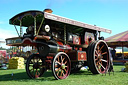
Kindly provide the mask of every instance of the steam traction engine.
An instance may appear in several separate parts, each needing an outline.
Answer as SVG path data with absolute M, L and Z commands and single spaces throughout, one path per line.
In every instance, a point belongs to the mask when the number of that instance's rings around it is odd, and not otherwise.
M 26 63 L 26 71 L 29 77 L 32 78 L 37 78 L 43 75 L 43 74 L 47 69 L 51 69 L 54 77 L 57 79 L 63 79 L 67 78 L 70 73 L 70 72 L 79 71 L 81 67 L 87 65 L 92 73 L 95 74 L 101 74 L 107 72 L 109 65 L 110 60 L 108 48 L 107 44 L 102 40 L 102 37 L 100 37 L 100 31 L 104 32 L 111 33 L 111 30 L 106 29 L 91 25 L 66 18 L 51 14 L 52 10 L 48 9 L 44 11 L 37 11 L 35 10 L 23 12 L 19 14 L 18 14 L 10 19 L 10 24 L 14 25 L 16 30 L 18 34 L 18 37 L 10 38 L 6 39 L 6 44 L 10 46 L 32 46 L 37 48 L 37 53 L 29 56 Z M 18 33 L 16 26 L 20 26 L 20 33 Z M 23 35 L 23 31 L 26 27 L 26 31 Z

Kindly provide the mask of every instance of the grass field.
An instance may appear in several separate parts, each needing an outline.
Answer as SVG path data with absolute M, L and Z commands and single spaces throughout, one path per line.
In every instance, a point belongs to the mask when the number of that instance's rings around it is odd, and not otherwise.
M 126 72 L 121 72 L 121 69 L 125 67 L 123 66 L 114 66 L 114 76 L 112 72 L 110 76 L 109 75 L 109 74 L 100 75 L 101 74 L 97 75 L 92 75 L 92 73 L 85 70 L 86 71 L 79 71 L 78 73 L 70 74 L 70 75 L 67 79 L 61 80 L 55 80 L 50 70 L 43 75 L 44 76 L 37 79 L 30 79 L 27 75 L 24 69 L 20 70 L 13 69 L 12 71 L 12 69 L 8 70 L 0 70 L 0 85 L 128 85 L 128 73 Z M 12 77 L 11 75 L 13 72 L 14 76 Z

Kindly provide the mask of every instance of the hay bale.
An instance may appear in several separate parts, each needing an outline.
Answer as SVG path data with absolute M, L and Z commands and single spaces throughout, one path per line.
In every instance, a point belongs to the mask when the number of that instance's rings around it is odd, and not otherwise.
M 25 68 L 24 63 L 24 58 L 20 57 L 11 57 L 13 58 L 9 59 L 9 64 L 8 68 L 11 69 L 24 69 Z

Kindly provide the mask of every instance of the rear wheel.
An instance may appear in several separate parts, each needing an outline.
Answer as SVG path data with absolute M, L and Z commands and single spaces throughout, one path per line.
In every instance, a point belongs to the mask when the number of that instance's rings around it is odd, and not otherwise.
M 63 79 L 67 78 L 70 73 L 71 67 L 71 63 L 69 58 L 67 54 L 63 52 L 58 52 L 60 53 L 57 53 L 53 60 L 52 65 L 52 71 L 53 75 L 57 80 L 62 79 Z
M 107 44 L 103 41 L 101 40 L 97 41 L 96 41 L 90 44 L 88 48 L 88 53 L 87 60 L 90 71 L 94 74 L 101 74 L 107 72 L 109 67 L 110 61 L 109 53 Z
M 38 55 L 40 54 L 32 54 L 32 56 L 31 54 L 27 60 L 26 65 L 26 71 L 27 75 L 31 78 L 37 78 L 43 75 L 43 74 L 46 70 L 44 65 L 43 64 L 43 59 Z

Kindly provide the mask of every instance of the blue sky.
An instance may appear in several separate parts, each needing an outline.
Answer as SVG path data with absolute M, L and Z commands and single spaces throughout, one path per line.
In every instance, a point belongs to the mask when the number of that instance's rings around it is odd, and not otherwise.
M 121 32 L 128 30 L 128 0 L 0 0 L 0 40 L 4 40 L 6 38 L 17 36 L 16 32 L 13 26 L 11 25 L 9 25 L 9 19 L 15 15 L 24 11 L 31 10 L 42 10 L 42 11 L 46 8 L 50 8 L 53 10 L 53 14 L 59 15 L 65 17 L 79 21 L 94 25 L 94 24 L 100 27 L 106 28 L 112 30 L 112 34 L 102 33 L 102 37 L 103 36 L 106 38 Z M 2 43 L 1 45 L 3 45 Z

